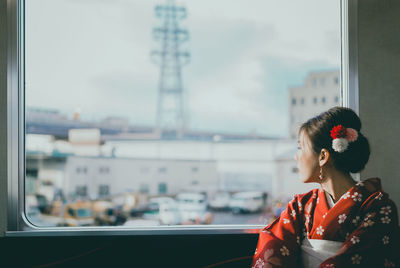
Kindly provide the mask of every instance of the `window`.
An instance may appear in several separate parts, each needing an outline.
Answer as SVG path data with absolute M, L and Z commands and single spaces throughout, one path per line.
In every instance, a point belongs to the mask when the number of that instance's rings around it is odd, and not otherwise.
M 312 84 L 315 88 L 317 85 L 317 78 L 313 78 L 312 80 Z
M 109 167 L 102 166 L 100 167 L 99 168 L 99 173 L 102 174 L 109 174 L 110 172 Z
M 340 97 L 336 96 L 334 97 L 334 101 L 336 104 L 339 103 L 339 98 Z
M 77 186 L 76 189 L 76 195 L 79 197 L 87 197 L 87 186 L 85 185 L 79 185 L 81 186 Z
M 129 202 L 134 220 L 148 220 L 147 216 L 155 212 L 148 208 L 150 200 L 161 196 L 169 198 L 159 202 L 173 206 L 184 193 L 200 215 L 212 213 L 215 220 L 221 224 L 240 223 L 262 223 L 266 220 L 262 214 L 246 215 L 210 211 L 208 207 L 219 190 L 228 195 L 256 190 L 270 195 L 277 176 L 291 180 L 284 174 L 276 174 L 281 164 L 289 175 L 294 161 L 290 151 L 296 147 L 296 139 L 286 139 L 297 134 L 298 124 L 294 119 L 306 113 L 313 94 L 320 90 L 321 76 L 332 77 L 340 72 L 339 3 L 301 2 L 292 1 L 295 8 L 288 10 L 285 5 L 274 1 L 258 1 L 249 6 L 245 1 L 234 3 L 239 9 L 212 2 L 186 2 L 177 9 L 165 8 L 165 1 L 155 3 L 151 1 L 102 1 L 90 4 L 78 1 L 26 1 L 25 38 L 25 95 L 26 165 L 37 174 L 37 182 L 48 181 L 48 185 L 38 183 L 40 190 L 29 186 L 30 192 L 48 191 L 50 197 L 58 190 L 65 198 L 66 205 L 74 206 L 81 198 L 92 204 L 107 197 L 114 208 L 124 204 L 125 196 L 130 195 L 135 202 Z M 282 195 L 292 195 L 297 189 L 294 183 L 292 188 L 283 188 Z M 211 13 L 205 7 L 212 4 L 216 11 Z M 306 20 L 298 20 L 299 16 L 310 18 Z M 265 162 L 274 163 L 265 168 Z M 332 89 L 337 94 L 339 87 Z M 297 24 L 295 32 L 291 26 Z M 56 10 L 63 10 L 62 16 Z M 180 14 L 170 14 L 174 10 Z M 44 156 L 38 161 L 38 155 Z
M 313 103 L 316 104 L 317 104 L 317 97 L 313 97 Z
M 192 173 L 197 173 L 199 170 L 199 168 L 197 167 L 192 167 L 191 169 Z
M 339 84 L 339 79 L 340 78 L 336 77 L 334 79 L 334 84 L 337 85 Z
M 326 102 L 326 98 L 324 97 L 323 98 L 322 96 L 321 101 L 324 105 Z
M 158 170 L 159 173 L 166 173 L 167 172 L 167 168 L 165 167 L 160 167 Z
M 158 193 L 161 194 L 165 194 L 169 193 L 167 191 L 167 183 L 159 183 L 158 186 Z
M 98 195 L 100 199 L 101 198 L 108 197 L 110 194 L 110 186 L 108 185 L 99 185 Z
M 80 167 L 80 166 L 76 168 L 76 173 L 79 174 L 86 174 L 87 172 L 87 167 Z

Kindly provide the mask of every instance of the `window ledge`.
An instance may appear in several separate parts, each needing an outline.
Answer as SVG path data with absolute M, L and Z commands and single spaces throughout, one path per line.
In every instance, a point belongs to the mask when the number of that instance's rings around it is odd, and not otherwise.
M 45 228 L 45 227 L 23 231 L 12 231 L 6 232 L 6 237 L 40 237 L 63 236 L 115 236 L 160 235 L 203 235 L 247 234 L 258 234 L 264 226 L 256 225 L 221 225 L 205 226 L 190 225 L 186 226 L 173 226 L 151 227 L 82 227 L 59 227 Z

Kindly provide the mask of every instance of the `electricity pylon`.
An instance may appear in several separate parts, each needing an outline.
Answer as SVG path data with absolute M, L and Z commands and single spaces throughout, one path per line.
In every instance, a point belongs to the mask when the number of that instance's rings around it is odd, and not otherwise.
M 160 44 L 160 49 L 152 51 L 152 58 L 160 67 L 160 72 L 158 88 L 157 121 L 156 126 L 158 134 L 169 136 L 182 137 L 186 124 L 184 106 L 184 91 L 182 81 L 182 67 L 189 62 L 190 56 L 189 52 L 181 49 L 181 45 L 189 39 L 189 34 L 187 30 L 180 27 L 179 23 L 187 17 L 187 12 L 185 7 L 176 5 L 174 0 L 167 0 L 166 4 L 156 6 L 154 10 L 156 17 L 162 21 L 161 26 L 153 28 L 153 33 L 154 37 Z

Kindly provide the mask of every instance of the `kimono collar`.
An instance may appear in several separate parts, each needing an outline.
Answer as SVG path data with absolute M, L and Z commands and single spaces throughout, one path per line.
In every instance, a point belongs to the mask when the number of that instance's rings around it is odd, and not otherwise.
M 327 203 L 329 209 L 336 205 L 337 202 L 335 203 L 331 195 L 326 191 L 324 191 Z
M 369 192 L 371 193 L 375 192 L 382 191 L 381 180 L 378 178 L 370 178 L 363 181 L 358 182 L 352 187 L 341 197 L 335 202 L 330 194 L 322 188 L 321 189 L 325 196 L 326 204 L 327 208 L 330 209 L 336 205 L 339 201 L 339 200 L 343 198 L 347 198 L 345 195 L 357 189 L 361 190 L 363 188 Z
M 363 181 L 358 182 L 356 185 L 359 186 L 364 186 L 367 191 L 372 192 L 383 191 L 381 183 L 381 180 L 378 178 L 370 178 Z

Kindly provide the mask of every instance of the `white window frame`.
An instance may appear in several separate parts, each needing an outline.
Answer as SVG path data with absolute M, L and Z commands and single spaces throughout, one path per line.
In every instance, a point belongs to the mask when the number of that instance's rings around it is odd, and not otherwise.
M 183 226 L 131 227 L 67 227 L 38 227 L 31 224 L 25 215 L 25 120 L 24 83 L 24 0 L 7 0 L 7 7 L 8 38 L 7 79 L 7 157 L 8 181 L 7 227 L 6 236 L 62 236 L 77 235 L 81 236 L 92 235 L 180 235 L 207 234 L 233 234 L 256 233 L 265 226 L 259 225 L 237 225 Z M 341 0 L 341 80 L 340 94 L 341 105 L 359 112 L 357 40 L 357 12 L 358 0 Z

